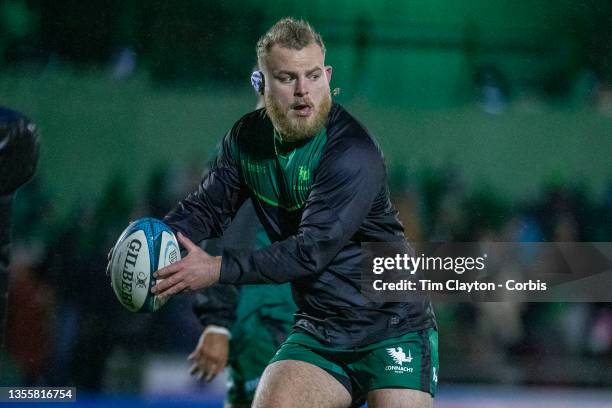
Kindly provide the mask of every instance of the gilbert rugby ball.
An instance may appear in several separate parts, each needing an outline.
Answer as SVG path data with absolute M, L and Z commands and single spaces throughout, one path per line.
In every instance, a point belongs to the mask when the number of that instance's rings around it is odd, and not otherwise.
M 110 266 L 111 285 L 118 300 L 125 308 L 133 312 L 153 312 L 162 307 L 165 302 L 161 300 L 150 291 L 157 281 L 152 274 L 159 269 L 180 260 L 180 252 L 177 240 L 171 229 L 161 221 L 153 218 L 142 218 L 131 223 L 122 233 L 114 247 Z

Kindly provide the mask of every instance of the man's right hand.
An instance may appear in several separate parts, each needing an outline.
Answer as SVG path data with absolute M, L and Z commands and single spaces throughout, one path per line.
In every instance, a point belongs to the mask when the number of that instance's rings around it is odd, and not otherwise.
M 208 326 L 203 332 L 194 351 L 187 357 L 193 364 L 190 371 L 190 375 L 196 375 L 199 380 L 203 378 L 207 381 L 210 381 L 223 370 L 228 361 L 229 347 L 229 335 L 210 330 Z
M 186 291 L 194 291 L 208 287 L 218 282 L 220 277 L 221 263 L 221 256 L 211 256 L 194 243 L 180 232 L 178 232 L 177 237 L 179 242 L 187 251 L 187 255 L 178 261 L 164 267 L 156 271 L 153 276 L 158 279 L 155 285 L 151 288 L 151 292 L 161 299 L 164 299 L 181 292 Z

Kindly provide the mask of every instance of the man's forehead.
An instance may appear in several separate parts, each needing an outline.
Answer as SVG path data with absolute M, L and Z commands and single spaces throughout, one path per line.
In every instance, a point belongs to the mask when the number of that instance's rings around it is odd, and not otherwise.
M 282 47 L 278 45 L 274 45 L 268 53 L 265 59 L 265 63 L 269 71 L 281 71 L 310 70 L 316 68 L 324 68 L 324 56 L 321 48 L 315 43 L 313 43 L 299 50 L 291 48 Z

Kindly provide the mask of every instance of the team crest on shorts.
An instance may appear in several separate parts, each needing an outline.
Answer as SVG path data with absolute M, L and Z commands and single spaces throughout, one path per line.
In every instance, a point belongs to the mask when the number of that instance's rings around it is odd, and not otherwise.
M 385 367 L 385 371 L 392 371 L 398 373 L 402 373 L 406 372 L 410 373 L 414 372 L 412 367 L 406 367 L 402 364 L 406 363 L 410 364 L 413 360 L 410 349 L 408 349 L 408 355 L 404 352 L 402 347 L 397 347 L 395 348 L 389 348 L 386 350 L 389 355 L 392 359 L 395 365 L 389 365 Z

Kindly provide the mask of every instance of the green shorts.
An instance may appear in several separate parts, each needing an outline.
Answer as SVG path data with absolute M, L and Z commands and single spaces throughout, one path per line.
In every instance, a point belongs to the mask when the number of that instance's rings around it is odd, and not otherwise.
M 230 343 L 230 358 L 228 363 L 229 385 L 226 401 L 233 406 L 250 406 L 261 376 L 270 359 L 287 336 L 291 329 L 292 322 L 273 319 L 257 311 L 241 321 L 238 327 L 234 329 L 232 339 Z
M 340 350 L 324 345 L 308 334 L 296 332 L 292 332 L 269 363 L 284 360 L 298 360 L 307 362 L 322 368 L 332 375 L 347 388 L 354 401 L 363 401 L 370 390 L 389 388 L 402 388 L 420 390 L 435 396 L 439 369 L 438 350 L 438 334 L 435 327 L 419 331 L 409 332 L 401 336 L 384 340 L 364 347 L 347 350 Z

